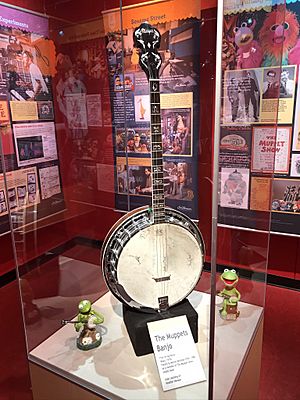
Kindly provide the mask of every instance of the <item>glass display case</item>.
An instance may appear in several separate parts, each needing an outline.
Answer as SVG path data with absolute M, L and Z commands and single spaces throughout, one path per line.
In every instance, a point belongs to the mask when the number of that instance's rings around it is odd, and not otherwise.
M 297 22 L 297 13 L 282 5 L 250 6 L 229 2 L 178 0 L 136 1 L 37 1 L 30 7 L 20 0 L 1 6 L 0 35 L 1 95 L 1 142 L 0 230 L 2 244 L 12 242 L 23 310 L 24 324 L 34 399 L 71 399 L 117 398 L 130 399 L 220 399 L 257 398 L 270 231 L 291 230 L 293 213 L 298 211 L 297 133 L 293 128 L 297 75 L 297 43 L 286 52 L 282 38 L 287 30 L 285 15 Z M 165 391 L 152 349 L 139 355 L 125 315 L 133 311 L 140 324 L 149 308 L 155 319 L 187 315 L 201 364 L 193 384 L 186 384 L 175 366 L 173 381 L 178 377 L 179 387 Z M 79 349 L 77 341 L 82 300 L 90 300 L 97 319 L 100 347 Z M 149 339 L 147 329 L 140 334 L 142 348 Z M 4 266 L 10 263 L 5 250 L 2 255 Z M 187 299 L 190 309 L 178 310 Z M 274 39 L 273 51 L 267 44 Z

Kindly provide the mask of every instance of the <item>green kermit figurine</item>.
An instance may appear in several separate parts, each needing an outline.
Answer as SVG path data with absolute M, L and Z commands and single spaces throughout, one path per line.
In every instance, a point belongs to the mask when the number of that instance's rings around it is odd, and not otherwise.
M 77 339 L 77 347 L 82 350 L 89 350 L 100 346 L 102 339 L 101 333 L 96 331 L 96 326 L 104 322 L 104 316 L 92 309 L 90 300 L 81 300 L 78 306 L 79 312 L 77 316 L 77 320 L 75 323 L 75 329 L 78 333 L 82 329 L 78 338 Z
M 240 314 L 238 310 L 238 301 L 240 300 L 241 296 L 239 292 L 235 287 L 239 279 L 237 274 L 235 270 L 224 269 L 224 270 L 220 278 L 225 285 L 224 289 L 218 293 L 218 296 L 223 297 L 222 307 L 220 311 L 220 315 L 223 319 L 228 320 L 236 320 Z

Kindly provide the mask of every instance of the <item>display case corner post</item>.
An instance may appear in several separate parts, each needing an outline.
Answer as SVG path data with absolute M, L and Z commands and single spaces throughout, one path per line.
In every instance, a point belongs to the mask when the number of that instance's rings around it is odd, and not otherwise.
M 218 191 L 219 173 L 219 148 L 221 104 L 221 78 L 222 70 L 221 66 L 222 56 L 222 43 L 223 25 L 224 7 L 223 0 L 218 0 L 217 5 L 217 24 L 216 47 L 215 91 L 214 114 L 214 132 L 213 167 L 213 180 L 212 207 L 211 252 L 211 293 L 210 316 L 209 361 L 209 379 L 208 396 L 209 400 L 213 400 L 214 386 L 214 372 L 215 318 L 216 277 L 217 242 L 218 205 L 218 201 L 219 195 Z

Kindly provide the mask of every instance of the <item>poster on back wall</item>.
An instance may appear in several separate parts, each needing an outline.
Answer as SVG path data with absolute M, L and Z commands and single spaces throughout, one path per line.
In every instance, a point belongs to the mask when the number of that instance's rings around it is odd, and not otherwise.
M 160 103 L 164 177 L 164 190 L 166 205 L 181 211 L 194 219 L 198 219 L 198 196 L 197 145 L 199 138 L 199 70 L 200 2 L 188 0 L 188 6 L 181 1 L 174 0 L 172 8 L 168 3 L 150 4 L 142 8 L 134 7 L 123 11 L 123 30 L 124 51 L 122 51 L 121 38 L 118 22 L 118 16 L 113 10 L 105 12 L 104 19 L 107 57 L 110 74 L 110 86 L 115 154 L 116 173 L 115 177 L 116 197 L 116 209 L 128 210 L 128 194 L 131 209 L 151 203 L 152 188 L 146 185 L 150 181 L 147 177 L 151 168 L 151 153 L 150 106 L 149 85 L 146 75 L 139 66 L 139 55 L 133 44 L 133 30 L 146 20 L 157 28 L 161 35 L 159 53 L 163 59 L 159 73 L 161 94 Z M 122 53 L 124 57 L 124 72 L 122 68 Z M 127 153 L 131 162 L 125 163 Z M 126 100 L 124 108 L 124 92 Z M 190 15 L 186 15 L 188 9 Z
M 107 65 L 105 41 L 103 27 L 103 22 L 100 17 L 92 21 L 65 27 L 63 35 L 56 38 L 56 73 L 54 79 L 54 91 L 57 101 L 56 120 L 59 124 L 60 134 L 65 135 L 72 161 L 67 172 L 67 177 L 74 183 L 70 191 L 71 199 L 82 203 L 96 204 L 102 206 L 112 207 L 114 203 L 111 186 L 114 181 L 111 117 L 109 90 L 108 82 L 109 76 Z M 118 90 L 119 85 L 115 84 Z
M 224 172 L 224 168 L 242 167 L 241 154 L 236 147 L 229 151 L 224 152 L 224 141 L 230 144 L 234 140 L 242 145 L 246 129 L 251 143 L 249 154 L 249 209 L 234 208 L 221 199 L 219 206 L 219 224 L 227 226 L 268 230 L 268 222 L 271 215 L 271 230 L 277 233 L 292 234 L 300 234 L 300 217 L 298 211 L 298 188 L 300 181 L 300 161 L 299 108 L 300 90 L 299 85 L 300 43 L 300 1 L 295 1 L 282 4 L 278 1 L 266 2 L 251 1 L 246 3 L 229 0 L 224 2 L 224 24 L 222 64 L 223 75 L 220 156 L 220 177 Z M 224 140 L 224 132 L 232 131 L 236 129 L 235 136 Z
M 253 142 L 252 149 L 252 156 L 251 171 L 254 172 L 282 174 L 287 174 L 289 171 L 291 136 L 291 127 L 271 127 L 265 126 L 263 127 L 253 127 L 252 138 Z
M 48 39 L 48 19 L 27 13 L 0 5 L 0 119 L 2 126 L 0 139 L 2 143 L 3 157 L 8 185 L 7 192 L 5 192 L 2 165 L 0 165 L 0 180 L 2 184 L 0 191 L 0 235 L 8 232 L 9 228 L 6 217 L 10 208 L 13 214 L 16 210 L 20 216 L 24 212 L 28 223 L 37 219 L 46 217 L 65 209 L 65 205 L 61 185 L 60 168 L 57 151 L 52 87 L 52 80 L 55 70 L 55 48 L 53 42 Z M 41 192 L 41 181 L 44 187 Z

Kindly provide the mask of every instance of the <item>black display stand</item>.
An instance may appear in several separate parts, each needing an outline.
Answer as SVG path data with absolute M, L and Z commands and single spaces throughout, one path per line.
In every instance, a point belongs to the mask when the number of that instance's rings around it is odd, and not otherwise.
M 123 305 L 123 319 L 136 355 L 141 356 L 148 354 L 153 353 L 153 350 L 148 330 L 147 323 L 163 319 L 186 315 L 195 342 L 198 342 L 198 314 L 187 299 L 185 299 L 180 303 L 170 308 L 166 311 L 161 312 L 145 313 L 132 308 L 124 304 Z

